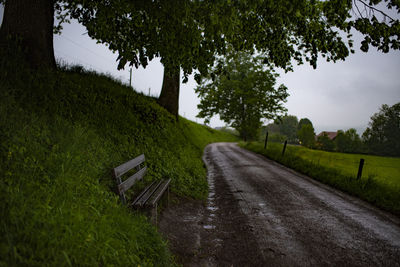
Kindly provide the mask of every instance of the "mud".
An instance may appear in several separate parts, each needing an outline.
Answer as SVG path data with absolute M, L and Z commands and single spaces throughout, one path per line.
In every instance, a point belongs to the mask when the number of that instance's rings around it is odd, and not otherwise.
M 164 211 L 161 217 L 159 228 L 168 241 L 172 251 L 183 266 L 312 266 L 330 265 L 359 266 L 400 266 L 400 222 L 399 218 L 379 210 L 359 200 L 284 167 L 263 157 L 238 147 L 230 143 L 216 143 L 206 147 L 203 158 L 208 168 L 209 196 L 206 203 L 192 201 L 173 206 Z

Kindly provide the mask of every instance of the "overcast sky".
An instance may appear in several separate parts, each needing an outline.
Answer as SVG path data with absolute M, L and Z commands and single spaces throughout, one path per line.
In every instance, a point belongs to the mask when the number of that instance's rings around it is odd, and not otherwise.
M 385 54 L 378 52 L 373 47 L 368 53 L 364 53 L 357 49 L 355 54 L 349 56 L 344 62 L 328 63 L 321 58 L 315 71 L 308 65 L 296 66 L 293 73 L 282 73 L 277 83 L 283 83 L 288 87 L 290 95 L 286 104 L 289 114 L 296 115 L 299 119 L 306 117 L 312 121 L 317 133 L 323 130 L 334 131 L 341 129 L 356 128 L 360 134 L 366 128 L 371 116 L 378 111 L 382 104 L 392 105 L 400 101 L 400 52 L 396 51 Z M 79 64 L 89 69 L 93 69 L 99 72 L 108 73 L 125 83 L 129 84 L 129 67 L 121 71 L 117 71 L 116 55 L 109 51 L 106 46 L 98 44 L 87 35 L 84 27 L 74 21 L 70 24 L 65 24 L 62 34 L 54 36 L 54 47 L 56 59 L 73 64 Z M 163 75 L 163 67 L 157 59 L 151 62 L 146 68 L 133 69 L 132 84 L 135 90 L 156 96 L 160 93 Z M 180 92 L 179 113 L 188 119 L 202 123 L 202 119 L 196 118 L 198 111 L 197 106 L 199 100 L 193 90 L 196 84 L 192 76 L 187 84 L 181 84 Z M 213 127 L 226 125 L 218 117 L 212 119 L 210 124 Z M 361 37 L 356 35 L 356 49 L 360 46 Z M 0 5 L 0 22 L 3 17 L 3 9 Z

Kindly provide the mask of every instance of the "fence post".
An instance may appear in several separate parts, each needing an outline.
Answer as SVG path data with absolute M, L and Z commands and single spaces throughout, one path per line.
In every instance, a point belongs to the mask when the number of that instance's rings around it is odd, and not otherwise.
M 266 133 L 265 143 L 264 144 L 264 148 L 265 150 L 267 145 L 268 139 L 268 130 Z
M 287 140 L 285 140 L 283 149 L 282 153 L 282 157 L 284 155 L 286 148 L 287 144 Z
M 360 160 L 358 172 L 357 176 L 357 180 L 361 178 L 362 174 L 362 172 L 364 164 L 364 159 L 361 158 Z

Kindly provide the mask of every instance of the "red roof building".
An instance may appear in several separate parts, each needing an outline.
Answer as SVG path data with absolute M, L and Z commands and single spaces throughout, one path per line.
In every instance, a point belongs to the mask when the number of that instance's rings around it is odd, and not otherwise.
M 327 135 L 329 139 L 333 141 L 337 136 L 337 132 L 332 132 L 324 131 L 322 132 L 315 137 L 317 138 L 325 134 Z

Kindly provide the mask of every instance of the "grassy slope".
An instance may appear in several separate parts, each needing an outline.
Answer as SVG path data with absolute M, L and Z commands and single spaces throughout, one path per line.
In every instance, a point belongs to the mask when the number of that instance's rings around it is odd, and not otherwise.
M 182 119 L 178 123 L 152 99 L 139 94 L 107 77 L 81 73 L 77 71 L 60 71 L 56 73 L 37 73 L 33 75 L 23 71 L 20 65 L 2 61 L 0 67 L 0 136 L 1 140 L 0 161 L 0 266 L 21 265 L 48 265 L 53 266 L 76 265 L 104 265 L 129 266 L 174 265 L 173 260 L 164 241 L 145 217 L 122 206 L 117 196 L 112 192 L 114 185 L 111 175 L 112 168 L 142 153 L 146 155 L 149 171 L 146 179 L 172 178 L 172 192 L 181 196 L 196 198 L 205 198 L 207 193 L 206 172 L 201 160 L 202 150 L 207 143 L 217 141 L 235 141 L 234 137 Z
M 337 153 L 313 150 L 298 146 L 288 146 L 286 151 L 284 157 L 281 156 L 283 145 L 278 143 L 269 143 L 267 150 L 263 149 L 263 143 L 248 143 L 240 145 L 248 149 L 266 156 L 296 170 L 361 198 L 369 202 L 394 213 L 400 215 L 400 158 L 392 158 L 364 155 Z M 356 181 L 359 161 L 361 157 L 365 159 L 365 163 L 363 172 L 362 179 Z

